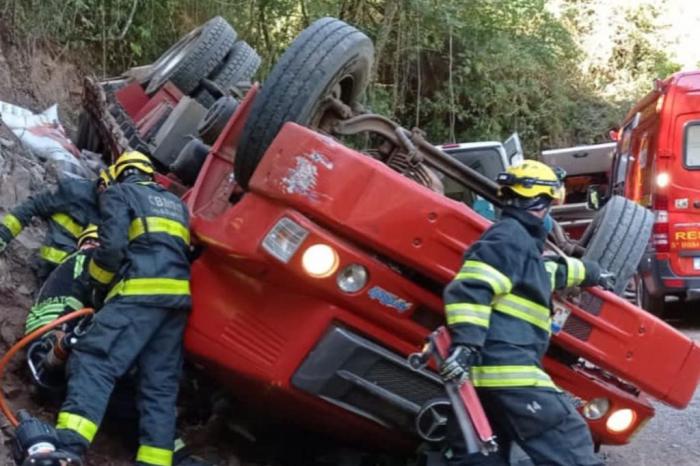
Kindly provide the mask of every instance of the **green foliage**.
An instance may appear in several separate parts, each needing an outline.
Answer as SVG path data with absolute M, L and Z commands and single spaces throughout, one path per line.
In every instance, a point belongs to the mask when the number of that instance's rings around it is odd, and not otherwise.
M 598 45 L 594 45 L 608 7 L 592 0 L 379 0 L 0 0 L 3 22 L 20 37 L 54 43 L 88 57 L 100 74 L 116 73 L 128 67 L 151 62 L 183 34 L 215 15 L 224 16 L 264 59 L 258 78 L 263 79 L 292 39 L 310 23 L 321 16 L 335 16 L 358 26 L 375 40 L 377 61 L 368 95 L 368 106 L 374 111 L 397 119 L 406 126 L 420 125 L 434 142 L 504 139 L 513 131 L 519 132 L 529 152 L 566 145 L 599 142 L 606 138 L 607 130 L 619 122 L 630 101 L 640 97 L 648 88 L 652 77 L 662 77 L 677 69 L 656 37 L 658 7 L 646 4 L 604 18 L 616 23 Z

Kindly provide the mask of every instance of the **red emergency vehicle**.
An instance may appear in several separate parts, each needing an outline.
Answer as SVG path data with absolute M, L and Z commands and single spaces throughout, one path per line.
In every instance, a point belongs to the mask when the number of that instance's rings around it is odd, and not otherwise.
M 666 296 L 675 296 L 682 300 L 690 300 L 700 297 L 700 70 L 677 73 L 662 81 L 656 81 L 653 89 L 629 111 L 620 129 L 611 179 L 610 193 L 621 195 L 653 210 L 655 215 L 652 239 L 640 266 L 639 294 L 642 306 L 651 312 L 659 314 L 663 312 Z

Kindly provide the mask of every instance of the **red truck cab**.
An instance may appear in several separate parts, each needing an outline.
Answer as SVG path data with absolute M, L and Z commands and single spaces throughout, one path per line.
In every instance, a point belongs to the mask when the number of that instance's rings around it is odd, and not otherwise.
M 619 194 L 653 210 L 655 217 L 652 239 L 640 266 L 641 277 L 639 289 L 642 306 L 654 313 L 663 313 L 665 297 L 673 295 L 683 300 L 689 300 L 700 297 L 700 71 L 677 73 L 662 81 L 657 81 L 654 88 L 628 112 L 619 133 L 611 180 L 611 194 Z

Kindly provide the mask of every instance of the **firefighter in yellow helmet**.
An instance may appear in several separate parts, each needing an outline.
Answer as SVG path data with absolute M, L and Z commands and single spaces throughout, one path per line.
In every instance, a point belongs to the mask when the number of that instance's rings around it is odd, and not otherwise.
M 71 312 L 87 307 L 92 307 L 91 297 L 92 291 L 86 280 L 81 278 L 87 276 L 87 264 L 95 248 L 99 243 L 97 225 L 91 224 L 82 231 L 77 240 L 77 251 L 70 255 L 50 273 L 40 290 L 28 314 L 25 325 L 25 334 L 28 334 Z M 71 332 L 78 322 L 72 321 L 44 335 L 32 343 L 27 352 L 27 360 L 33 380 L 39 389 L 40 394 L 53 398 L 60 395 L 65 385 L 64 363 L 66 358 L 46 358 L 51 355 L 56 354 L 68 355 L 63 351 L 54 352 L 54 348 L 63 340 L 66 333 Z
M 82 231 L 77 240 L 77 251 L 72 254 L 57 267 L 51 273 L 42 287 L 28 315 L 25 327 L 25 335 L 65 314 L 86 307 L 91 307 L 90 296 L 90 289 L 78 286 L 83 282 L 78 278 L 85 273 L 87 268 L 87 262 L 91 256 L 93 250 L 98 244 L 98 227 L 92 223 Z
M 594 452 L 591 435 L 583 419 L 542 367 L 542 359 L 547 348 L 551 332 L 551 298 L 554 289 L 576 286 L 593 286 L 601 283 L 601 271 L 597 264 L 572 258 L 548 261 L 542 255 L 551 220 L 549 213 L 552 204 L 563 199 L 562 174 L 539 162 L 529 160 L 500 174 L 497 179 L 504 205 L 501 219 L 490 228 L 466 251 L 462 267 L 444 291 L 445 311 L 453 342 L 450 354 L 441 369 L 444 380 L 470 380 L 477 389 L 498 437 L 501 449 L 497 464 L 507 464 L 511 442 L 517 442 L 536 464 L 567 465 L 603 465 Z M 457 425 L 451 421 L 448 428 L 449 449 L 447 456 L 449 465 L 488 464 L 483 454 L 468 455 Z
M 100 171 L 98 181 L 98 192 L 101 193 L 111 185 L 113 184 L 116 178 L 115 169 L 115 165 L 110 165 Z
M 104 296 L 104 305 L 94 318 L 94 324 L 73 348 L 67 367 L 68 379 L 67 395 L 58 417 L 57 428 L 61 450 L 80 456 L 85 452 L 97 432 L 116 380 L 121 377 L 134 365 L 138 366 L 138 391 L 140 446 L 137 453 L 137 465 L 171 466 L 173 455 L 177 391 L 182 362 L 182 339 L 190 305 L 189 220 L 188 211 L 180 199 L 153 181 L 154 168 L 147 155 L 133 151 L 122 154 L 114 164 L 114 184 L 100 195 L 100 245 L 96 248 L 88 265 L 88 272 L 97 294 Z

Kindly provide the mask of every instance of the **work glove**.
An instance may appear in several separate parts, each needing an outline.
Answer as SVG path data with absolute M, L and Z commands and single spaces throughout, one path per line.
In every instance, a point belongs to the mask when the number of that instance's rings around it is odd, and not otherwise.
M 456 381 L 461 384 L 469 378 L 469 371 L 471 367 L 478 363 L 479 354 L 477 349 L 469 346 L 459 345 L 455 345 L 452 349 L 448 357 L 443 363 L 440 369 L 440 374 L 445 382 L 452 381 Z
M 602 268 L 600 274 L 598 278 L 597 284 L 603 288 L 609 291 L 614 290 L 615 286 L 616 279 L 616 275 L 612 272 L 608 271 Z

